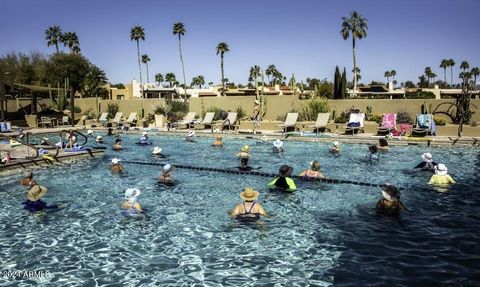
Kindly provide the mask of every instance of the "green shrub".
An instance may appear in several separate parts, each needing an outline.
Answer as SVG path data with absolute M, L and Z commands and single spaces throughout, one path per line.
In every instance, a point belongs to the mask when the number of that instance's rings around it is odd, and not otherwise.
M 413 125 L 415 124 L 415 120 L 411 114 L 405 110 L 401 110 L 397 112 L 397 123 L 401 124 L 404 123 L 410 124 Z
M 381 125 L 383 119 L 383 115 L 375 114 L 373 114 L 366 120 L 375 122 L 380 125 Z
M 341 112 L 340 116 L 334 119 L 334 122 L 337 123 L 346 123 L 348 122 L 350 117 L 350 113 L 357 113 L 360 111 L 353 106 L 352 107 L 346 110 Z
M 299 115 L 299 119 L 300 121 L 304 120 L 309 121 L 315 121 L 317 117 L 318 113 L 325 113 L 330 111 L 330 106 L 327 98 L 321 97 L 317 98 L 314 98 L 308 101 L 302 108 L 302 110 Z
M 88 119 L 94 119 L 95 117 L 96 116 L 94 111 L 93 108 L 89 108 L 88 110 L 83 113 L 87 118 Z
M 435 99 L 435 95 L 433 92 L 427 91 L 420 91 L 416 93 L 409 93 L 404 96 L 408 99 Z
M 107 107 L 108 117 L 110 119 L 114 118 L 115 114 L 118 112 L 119 108 L 118 104 L 114 103 L 108 103 Z
M 215 114 L 213 120 L 216 121 L 221 119 L 221 112 L 222 114 L 223 110 L 217 107 L 213 106 L 212 106 L 206 109 L 206 110 L 202 112 L 202 119 L 204 118 L 206 113 L 209 112 L 214 112 Z
M 238 106 L 236 110 L 237 114 L 237 118 L 240 119 L 244 119 L 242 118 L 246 117 L 246 113 L 244 109 L 240 106 Z
M 447 122 L 445 119 L 437 117 L 434 117 L 434 119 L 435 125 L 440 126 L 445 126 Z

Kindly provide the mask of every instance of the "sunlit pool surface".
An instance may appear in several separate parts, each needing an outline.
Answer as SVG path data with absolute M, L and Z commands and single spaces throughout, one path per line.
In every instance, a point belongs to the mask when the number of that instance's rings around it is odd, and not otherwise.
M 411 212 L 404 212 L 399 220 L 376 216 L 373 207 L 381 195 L 378 188 L 352 185 L 297 181 L 298 191 L 290 195 L 268 193 L 266 177 L 177 169 L 173 175 L 179 181 L 175 187 L 157 186 L 155 178 L 159 173 L 159 166 L 124 164 L 127 173 L 119 176 L 111 173 L 108 169 L 113 156 L 122 160 L 166 162 L 150 156 L 152 148 L 133 145 L 139 136 L 123 136 L 124 151 L 114 153 L 109 147 L 104 158 L 85 161 L 35 171 L 36 180 L 49 189 L 44 200 L 49 203 L 70 202 L 70 206 L 57 212 L 44 215 L 32 215 L 22 209 L 21 203 L 25 198 L 25 189 L 17 184 L 21 175 L 1 177 L 0 192 L 2 197 L 0 213 L 0 264 L 2 271 L 47 271 L 50 276 L 38 278 L 6 278 L 2 272 L 0 285 L 21 284 L 25 286 L 41 283 L 53 286 L 139 285 L 178 286 L 270 286 L 274 284 L 281 286 L 373 286 L 389 284 L 393 286 L 473 286 L 480 282 L 480 198 L 479 181 L 480 159 L 477 148 L 429 148 L 435 160 L 446 164 L 458 184 L 443 190 L 426 185 L 430 174 L 411 172 L 426 147 L 393 147 L 390 153 L 382 154 L 378 164 L 369 164 L 364 161 L 367 145 L 344 144 L 342 153 L 338 158 L 327 153 L 329 143 L 285 142 L 285 154 L 271 154 L 271 144 L 256 144 L 255 140 L 224 138 L 225 148 L 212 148 L 210 138 L 198 138 L 196 143 L 184 142 L 182 137 L 152 136 L 153 143 L 162 148 L 168 162 L 195 166 L 233 168 L 239 164 L 233 155 L 245 144 L 250 144 L 252 157 L 250 165 L 266 172 L 276 173 L 281 164 L 290 164 L 298 174 L 314 159 L 319 160 L 326 177 L 375 183 L 391 182 L 404 189 L 401 199 Z M 226 215 L 240 200 L 239 194 L 246 185 L 261 191 L 260 200 L 273 217 L 253 226 L 240 225 Z M 119 209 L 126 187 L 137 187 L 143 190 L 139 200 L 148 213 L 149 219 L 145 221 L 124 220 Z M 113 138 L 104 136 L 107 146 L 111 146 Z

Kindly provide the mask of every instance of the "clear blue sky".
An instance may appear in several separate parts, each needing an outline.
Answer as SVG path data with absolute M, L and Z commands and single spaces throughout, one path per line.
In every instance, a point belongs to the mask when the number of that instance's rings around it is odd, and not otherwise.
M 0 55 L 13 51 L 28 53 L 32 51 L 51 53 L 55 47 L 47 47 L 44 32 L 50 26 L 59 25 L 64 32 L 76 32 L 79 37 L 82 53 L 95 64 L 105 70 L 111 82 L 128 82 L 133 78 L 138 78 L 136 46 L 129 38 L 130 28 L 137 25 L 145 27 L 146 40 L 140 44 L 141 54 L 147 53 L 152 60 L 149 66 L 151 83 L 155 73 L 173 72 L 181 80 L 181 68 L 178 50 L 178 40 L 172 33 L 173 22 L 184 22 L 187 32 L 182 41 L 187 81 L 197 75 L 204 75 L 207 82 L 220 83 L 220 61 L 215 50 L 216 45 L 223 41 L 228 43 L 231 51 L 225 56 L 225 72 L 230 81 L 246 83 L 250 67 L 256 64 L 263 68 L 272 63 L 289 79 L 293 72 L 298 80 L 312 77 L 333 79 L 335 65 L 345 67 L 351 79 L 352 62 L 351 39 L 344 41 L 339 34 L 342 16 L 348 16 L 354 9 L 368 19 L 368 37 L 358 42 L 357 49 L 358 65 L 361 69 L 362 83 L 374 80 L 384 81 L 384 71 L 396 69 L 398 82 L 409 80 L 416 82 L 427 65 L 443 80 L 443 71 L 438 67 L 442 58 L 453 58 L 456 62 L 454 80 L 458 82 L 458 68 L 461 61 L 466 60 L 473 66 L 480 66 L 480 0 L 406 0 L 396 1 L 374 0 L 319 1 L 296 0 L 228 1 L 210 0 L 200 1 L 94 0 L 2 0 L 0 22 Z

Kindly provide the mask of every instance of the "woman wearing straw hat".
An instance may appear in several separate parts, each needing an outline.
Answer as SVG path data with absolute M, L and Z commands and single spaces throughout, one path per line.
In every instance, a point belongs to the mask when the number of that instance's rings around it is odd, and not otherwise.
M 289 177 L 292 173 L 293 172 L 293 168 L 289 166 L 285 165 L 282 165 L 279 170 L 279 172 L 278 177 L 277 177 L 271 181 L 268 185 L 271 188 L 278 189 L 282 191 L 292 192 L 297 189 L 296 188 L 295 182 Z
M 340 143 L 338 141 L 334 141 L 333 144 L 333 145 L 329 150 L 329 152 L 335 154 L 339 154 L 341 152 Z
M 307 169 L 305 170 L 301 173 L 298 175 L 301 176 L 308 178 L 306 179 L 325 178 L 323 174 L 320 170 L 320 163 L 316 160 L 310 163 L 310 169 Z
M 259 196 L 259 192 L 254 190 L 250 187 L 246 187 L 244 191 L 240 193 L 240 197 L 244 202 L 238 204 L 234 209 L 229 212 L 229 215 L 236 218 L 237 220 L 244 221 L 255 221 L 261 218 L 259 216 L 269 216 L 260 203 L 256 201 Z
M 284 152 L 283 146 L 283 142 L 279 139 L 276 139 L 273 143 L 274 147 L 272 149 L 273 153 L 279 153 Z
M 253 122 L 253 133 L 256 134 L 259 129 L 260 125 L 260 102 L 257 100 L 255 100 L 254 103 L 254 109 L 252 118 Z
M 398 216 L 401 209 L 407 209 L 404 205 L 400 200 L 400 191 L 394 186 L 390 184 L 380 185 L 382 192 L 383 198 L 378 201 L 375 208 L 377 213 L 388 216 Z
M 139 202 L 137 202 L 137 198 L 141 193 L 140 189 L 134 188 L 128 188 L 125 192 L 124 202 L 122 203 L 122 207 L 123 211 L 122 214 L 127 217 L 131 217 L 138 218 L 136 217 L 144 218 L 143 212 L 144 212 Z
M 45 209 L 55 209 L 59 207 L 57 205 L 53 205 L 49 206 L 44 202 L 41 200 L 45 195 L 47 191 L 47 188 L 39 185 L 35 185 L 35 186 L 31 188 L 28 192 L 27 197 L 27 201 L 23 202 L 24 206 L 24 210 L 25 209 L 33 213 L 36 212 L 41 211 Z
M 448 170 L 447 167 L 443 164 L 439 164 L 434 167 L 435 174 L 431 176 L 431 178 L 428 184 L 440 185 L 444 185 L 456 183 L 454 179 L 448 174 Z
M 164 165 L 161 171 L 161 175 L 158 178 L 158 183 L 164 184 L 167 185 L 173 185 L 176 183 L 171 175 L 172 171 L 173 173 L 174 167 L 168 163 Z
M 433 161 L 433 158 L 431 153 L 423 153 L 421 156 L 422 160 L 423 161 L 413 168 L 418 168 L 422 170 L 435 172 L 435 166 L 439 165 L 437 163 Z
M 250 149 L 248 145 L 244 145 L 239 153 L 236 154 L 237 158 L 239 158 L 241 162 L 240 166 L 240 170 L 249 170 L 248 162 L 250 157 L 249 150 L 250 152 Z
M 111 162 L 111 171 L 115 173 L 123 173 L 124 171 L 124 170 L 123 166 L 119 163 L 120 161 L 119 159 L 115 158 L 113 158 Z

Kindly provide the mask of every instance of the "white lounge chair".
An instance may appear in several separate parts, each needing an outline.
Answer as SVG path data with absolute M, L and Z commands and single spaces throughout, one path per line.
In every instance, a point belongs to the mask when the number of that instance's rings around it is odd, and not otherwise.
M 108 114 L 109 113 L 105 112 L 103 113 L 102 113 L 98 121 L 99 121 L 101 125 L 106 125 L 108 122 Z
M 121 119 L 123 114 L 122 112 L 117 112 L 115 116 L 112 120 L 112 122 L 111 120 L 112 124 L 116 124 L 117 126 L 121 123 Z
M 63 116 L 62 119 L 61 124 L 64 126 L 69 124 L 69 116 Z
M 293 127 L 295 131 L 298 117 L 299 114 L 297 113 L 288 113 L 284 124 L 277 125 L 277 127 L 281 127 L 283 128 L 282 132 L 284 133 L 288 131 L 289 128 Z
M 214 112 L 207 112 L 204 117 L 203 121 L 196 123 L 195 124 L 195 129 L 198 129 L 199 126 L 202 125 L 204 129 L 208 127 L 212 128 L 213 122 L 212 124 L 215 114 Z
M 349 121 L 347 124 L 346 130 L 345 132 L 346 134 L 350 132 L 352 133 L 352 135 L 359 132 L 359 131 L 364 132 L 363 128 L 364 126 L 365 113 L 351 113 L 350 116 Z
M 186 127 L 184 128 L 189 128 L 192 123 L 194 122 L 196 114 L 196 112 L 188 112 L 187 114 L 182 121 L 175 123 L 176 126 L 179 127 L 183 125 Z
M 329 120 L 330 113 L 318 113 L 316 121 L 314 125 L 310 125 L 309 127 L 311 127 L 315 128 L 315 131 L 318 136 L 319 130 L 326 130 L 327 125 Z
M 239 124 L 239 120 L 237 118 L 238 113 L 236 112 L 229 112 L 226 119 L 222 121 L 215 124 L 215 126 L 221 127 L 222 130 L 227 129 L 231 130 L 233 126 L 233 131 L 237 131 L 240 123 Z
M 129 116 L 125 123 L 129 126 L 135 125 L 137 121 L 137 113 L 135 112 L 131 112 Z

